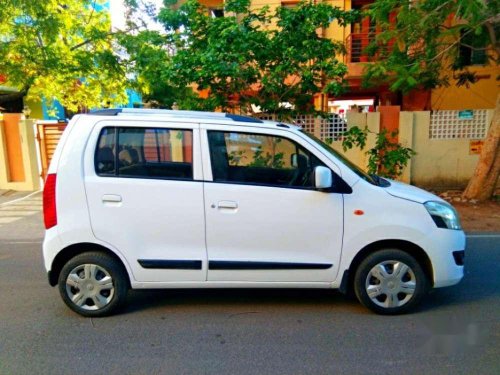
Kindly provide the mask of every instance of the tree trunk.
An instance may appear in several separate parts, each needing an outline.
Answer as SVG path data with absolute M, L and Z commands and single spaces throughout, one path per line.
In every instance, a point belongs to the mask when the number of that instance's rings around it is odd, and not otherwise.
M 479 201 L 483 201 L 491 198 L 495 191 L 500 170 L 500 152 L 499 148 L 500 126 L 500 95 L 498 95 L 495 109 L 492 121 L 486 138 L 484 142 L 482 150 L 475 172 L 462 196 L 467 199 L 475 199 Z

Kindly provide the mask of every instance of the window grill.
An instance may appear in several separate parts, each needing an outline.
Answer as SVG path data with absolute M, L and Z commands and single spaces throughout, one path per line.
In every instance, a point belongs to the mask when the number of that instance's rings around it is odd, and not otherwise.
M 315 116 L 313 115 L 297 115 L 294 119 L 294 123 L 299 126 L 301 126 L 303 130 L 311 134 L 314 134 L 315 122 Z
M 328 139 L 331 140 L 336 141 L 341 139 L 343 135 L 347 130 L 347 123 L 343 118 L 336 114 L 331 114 L 326 118 L 322 118 L 321 121 L 320 134 L 320 138 L 324 141 Z
M 445 110 L 441 110 L 437 111 L 433 111 L 431 115 L 429 134 L 430 139 L 482 139 L 486 137 L 487 130 L 488 126 L 487 121 L 487 110 L 476 110 L 472 111 L 472 118 L 469 119 L 465 118 L 468 114 L 464 114 L 463 118 L 460 118 L 460 112 L 465 112 L 467 111 Z

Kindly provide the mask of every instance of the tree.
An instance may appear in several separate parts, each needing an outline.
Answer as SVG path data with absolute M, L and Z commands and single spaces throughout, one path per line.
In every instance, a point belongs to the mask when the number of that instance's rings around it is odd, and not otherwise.
M 100 107 L 108 103 L 117 104 L 126 101 L 125 89 L 126 77 L 118 56 L 114 51 L 114 35 L 111 31 L 111 24 L 108 12 L 103 11 L 103 0 L 69 0 L 62 2 L 55 0 L 34 1 L 28 0 L 3 0 L 0 9 L 0 73 L 7 77 L 7 85 L 17 88 L 19 92 L 0 96 L 0 105 L 5 102 L 26 97 L 40 100 L 44 98 L 49 101 L 56 99 L 69 110 L 75 111 L 82 107 Z
M 324 3 L 302 2 L 293 8 L 278 7 L 274 10 L 267 6 L 257 9 L 251 8 L 249 0 L 225 0 L 223 17 L 214 17 L 207 8 L 195 0 L 188 0 L 181 5 L 166 5 L 160 12 L 158 19 L 165 29 L 164 33 L 141 32 L 138 36 L 149 42 L 142 43 L 139 49 L 129 41 L 125 44 L 137 71 L 137 79 L 148 82 L 147 88 L 154 90 L 157 82 L 173 87 L 172 94 L 176 102 L 183 108 L 200 107 L 206 109 L 238 110 L 251 113 L 252 104 L 269 113 L 284 113 L 292 107 L 303 112 L 311 112 L 313 108 L 312 97 L 320 91 L 337 94 L 343 89 L 343 78 L 348 68 L 336 58 L 345 51 L 343 44 L 321 37 L 322 30 L 335 21 L 345 25 L 354 19 L 356 11 L 347 12 Z M 190 94 L 186 103 L 185 87 L 191 87 L 206 94 L 206 98 L 197 98 Z M 163 63 L 155 65 L 146 62 L 156 60 L 162 55 Z
M 478 79 L 467 67 L 472 56 L 479 57 L 483 60 L 498 65 L 500 58 L 499 28 L 500 14 L 500 2 L 484 0 L 377 0 L 365 10 L 365 15 L 374 20 L 381 33 L 375 36 L 365 52 L 377 58 L 375 63 L 367 65 L 364 76 L 365 80 L 373 83 L 380 82 L 389 82 L 391 90 L 406 93 L 415 89 L 430 89 L 448 85 L 454 81 L 458 85 L 471 85 Z M 500 159 L 498 142 L 500 130 L 500 100 L 497 100 L 495 114 L 475 173 L 464 193 L 465 198 L 483 200 L 491 197 L 494 192 L 500 169 Z

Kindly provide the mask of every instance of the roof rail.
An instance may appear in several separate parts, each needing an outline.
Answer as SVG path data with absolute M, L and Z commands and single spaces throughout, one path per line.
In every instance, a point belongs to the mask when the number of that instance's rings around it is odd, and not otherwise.
M 233 120 L 234 121 L 244 122 L 255 123 L 263 123 L 263 121 L 259 119 L 247 116 L 231 114 L 225 113 L 225 117 Z
M 103 109 L 93 110 L 88 113 L 88 115 L 108 116 L 115 116 L 123 110 L 119 108 L 115 109 Z
M 115 109 L 106 109 L 94 110 L 89 113 L 90 115 L 107 116 L 115 116 L 128 114 L 147 115 L 161 115 L 175 117 L 191 117 L 209 119 L 227 119 L 239 122 L 258 123 L 263 123 L 262 120 L 246 116 L 224 113 L 214 112 L 192 111 L 178 110 L 156 109 L 130 108 L 117 108 Z

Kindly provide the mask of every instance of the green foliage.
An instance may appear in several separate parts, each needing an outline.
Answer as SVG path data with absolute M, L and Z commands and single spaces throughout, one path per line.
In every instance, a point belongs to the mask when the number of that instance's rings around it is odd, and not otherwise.
M 355 125 L 343 134 L 342 146 L 345 151 L 356 147 L 361 150 L 365 149 L 368 133 L 375 134 L 376 139 L 375 146 L 365 152 L 369 156 L 367 168 L 369 174 L 376 174 L 394 179 L 402 174 L 403 170 L 407 165 L 412 156 L 417 155 L 411 148 L 403 147 L 400 143 L 391 141 L 390 138 L 394 138 L 397 134 L 397 132 L 388 133 L 385 129 L 378 133 L 372 132 L 367 128 L 361 129 Z
M 103 5 L 104 1 L 78 0 L 69 0 L 62 2 L 54 0 L 35 1 L 27 0 L 3 0 L 0 9 L 0 72 L 8 77 L 6 84 L 18 88 L 20 97 L 27 95 L 31 99 L 39 100 L 43 97 L 50 101 L 57 98 L 68 110 L 75 111 L 82 107 L 98 107 L 108 104 L 118 104 L 126 101 L 125 89 L 126 85 L 125 72 L 121 66 L 119 57 L 114 53 L 114 41 L 108 12 L 96 8 Z M 6 100 L 7 96 L 0 96 L 0 101 Z
M 243 159 L 246 159 L 246 155 L 245 157 L 244 152 L 245 154 L 244 150 L 238 150 L 240 151 L 232 150 L 228 155 L 228 161 L 229 165 L 234 166 L 238 166 Z
M 346 66 L 336 58 L 345 51 L 343 44 L 321 37 L 318 31 L 334 22 L 346 25 L 356 17 L 356 11 L 346 12 L 325 3 L 314 4 L 305 0 L 294 8 L 278 7 L 274 10 L 266 6 L 256 9 L 251 9 L 249 0 L 229 0 L 224 3 L 225 17 L 214 17 L 196 0 L 187 0 L 180 5 L 167 2 L 157 18 L 164 28 L 165 32 L 144 31 L 137 34 L 138 40 L 125 41 L 125 46 L 137 73 L 137 81 L 145 93 L 166 106 L 175 101 L 182 109 L 239 109 L 243 112 L 251 112 L 251 104 L 258 106 L 265 112 L 279 114 L 290 110 L 283 108 L 283 103 L 289 103 L 298 111 L 304 113 L 313 111 L 312 96 L 324 88 L 325 92 L 338 94 L 344 89 L 343 78 L 347 71 Z M 198 99 L 192 89 L 203 90 L 209 98 Z M 168 92 L 160 93 L 158 85 L 171 88 Z
M 247 166 L 254 167 L 263 167 L 281 169 L 284 165 L 284 153 L 282 152 L 272 154 L 268 152 L 264 153 L 261 146 L 258 146 L 254 152 L 253 159 L 251 163 Z
M 405 93 L 413 89 L 420 88 L 429 89 L 448 85 L 454 78 L 459 85 L 467 85 L 476 81 L 475 74 L 469 71 L 460 50 L 465 48 L 476 57 L 471 63 L 482 61 L 498 64 L 500 60 L 499 25 L 500 1 L 470 0 L 377 0 L 365 9 L 365 15 L 374 20 L 381 33 L 376 35 L 365 52 L 372 56 L 376 57 L 375 62 L 366 66 L 364 80 L 366 86 L 389 82 L 391 91 L 401 91 Z
M 366 128 L 362 129 L 356 126 L 353 126 L 347 131 L 343 133 L 342 140 L 342 144 L 344 151 L 351 149 L 355 146 L 361 149 L 361 151 L 365 147 L 367 139 L 368 133 L 368 129 Z

